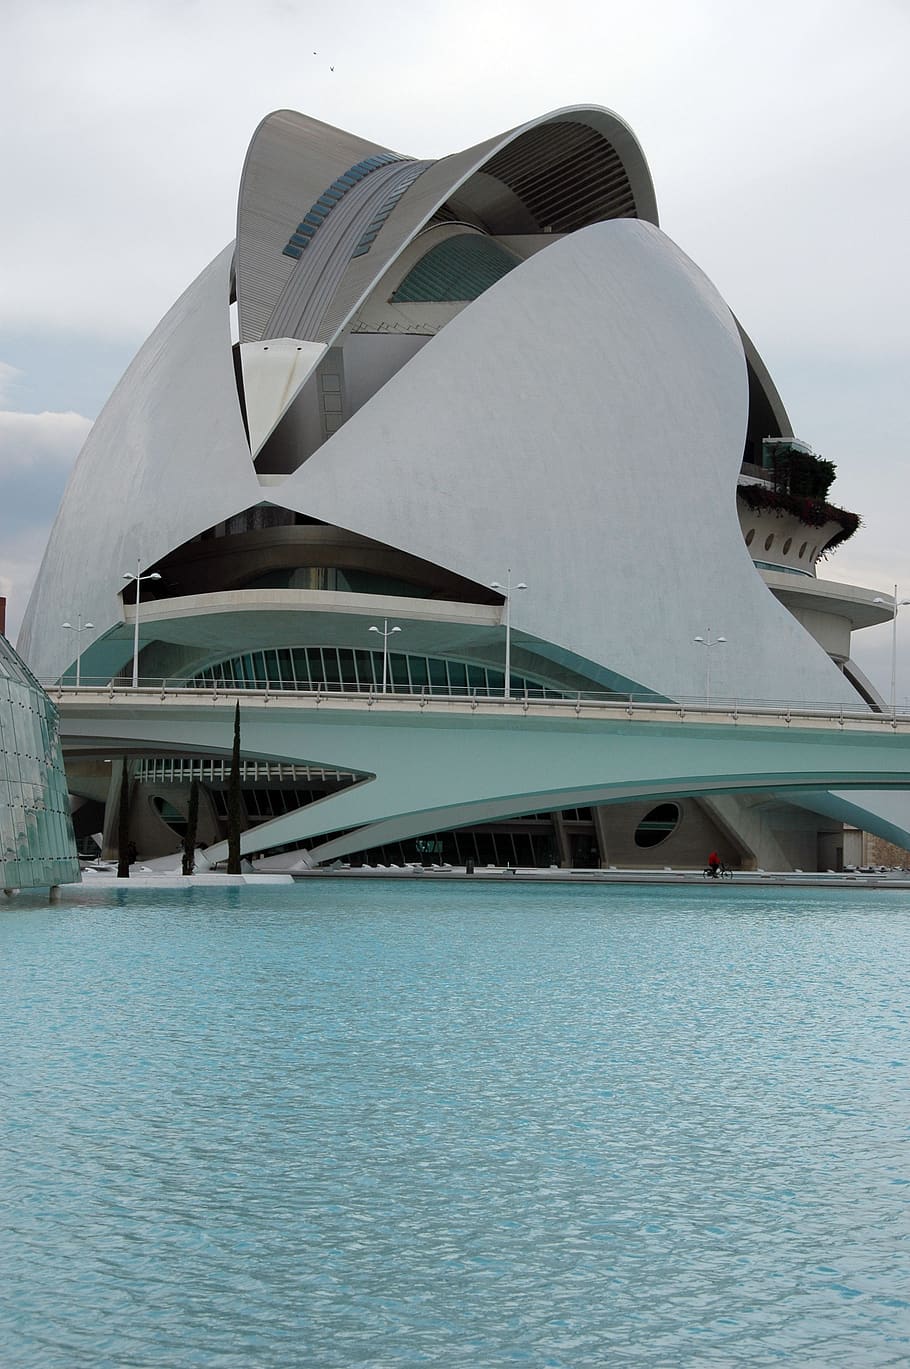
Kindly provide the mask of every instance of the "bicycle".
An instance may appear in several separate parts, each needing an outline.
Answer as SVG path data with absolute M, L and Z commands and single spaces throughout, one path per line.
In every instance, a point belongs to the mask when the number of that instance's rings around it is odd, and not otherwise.
M 731 868 L 721 863 L 717 868 L 716 874 L 711 867 L 706 867 L 703 872 L 703 879 L 732 879 L 733 873 Z

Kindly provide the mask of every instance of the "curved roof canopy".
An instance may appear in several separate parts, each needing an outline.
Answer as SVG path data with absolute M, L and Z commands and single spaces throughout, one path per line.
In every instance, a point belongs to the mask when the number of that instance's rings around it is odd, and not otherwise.
M 409 242 L 432 220 L 461 220 L 493 236 L 569 232 L 610 218 L 640 218 L 657 223 L 656 200 L 644 154 L 628 126 L 609 110 L 581 105 L 551 113 L 468 150 L 437 161 L 417 161 L 290 111 L 278 111 L 262 121 L 251 143 L 241 179 L 236 254 L 236 284 L 242 342 L 284 336 L 332 344 L 357 307 Z

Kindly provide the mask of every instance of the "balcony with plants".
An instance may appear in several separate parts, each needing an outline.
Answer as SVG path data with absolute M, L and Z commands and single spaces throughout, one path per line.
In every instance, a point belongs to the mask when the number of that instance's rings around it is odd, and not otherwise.
M 737 492 L 744 535 L 754 559 L 804 574 L 814 574 L 815 562 L 847 541 L 861 525 L 861 516 L 829 502 L 828 493 L 836 475 L 835 464 L 812 452 L 805 444 L 793 439 L 765 439 L 762 444 L 762 479 L 739 484 Z M 807 529 L 813 530 L 808 537 L 800 534 Z M 810 542 L 813 548 L 806 555 Z

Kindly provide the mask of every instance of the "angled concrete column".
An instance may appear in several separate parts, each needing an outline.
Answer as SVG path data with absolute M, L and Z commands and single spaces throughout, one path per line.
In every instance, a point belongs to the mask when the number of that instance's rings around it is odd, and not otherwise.
M 592 810 L 596 837 L 599 850 L 599 861 L 601 869 L 610 868 L 607 818 L 605 808 L 595 805 Z
M 570 864 L 569 844 L 562 812 L 553 812 L 552 817 L 555 840 L 560 868 L 568 868 Z
M 102 859 L 109 860 L 118 858 L 118 821 L 121 784 L 122 763 L 119 758 L 111 758 L 111 775 L 105 807 L 103 828 Z M 128 783 L 132 784 L 134 766 L 128 762 L 127 767 Z

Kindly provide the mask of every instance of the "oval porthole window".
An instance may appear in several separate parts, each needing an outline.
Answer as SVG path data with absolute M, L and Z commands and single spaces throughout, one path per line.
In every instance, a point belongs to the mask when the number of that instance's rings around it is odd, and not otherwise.
M 664 803 L 650 810 L 641 821 L 635 831 L 634 838 L 636 846 L 643 848 L 654 847 L 669 837 L 678 825 L 680 818 L 680 807 L 674 803 Z
M 774 535 L 772 534 L 767 536 L 764 543 L 764 547 L 766 551 L 770 550 L 773 544 L 774 540 Z
M 788 553 L 792 544 L 792 538 L 787 538 L 783 545 L 782 551 L 785 556 Z
M 750 529 L 747 533 L 745 539 L 745 543 L 747 547 L 751 545 L 755 535 L 755 529 Z
M 801 546 L 798 554 L 798 558 L 801 559 L 804 557 L 807 547 L 807 542 L 804 542 Z
M 155 813 L 179 836 L 184 836 L 187 826 L 187 817 L 178 810 L 167 800 L 155 794 L 151 799 L 151 805 Z

